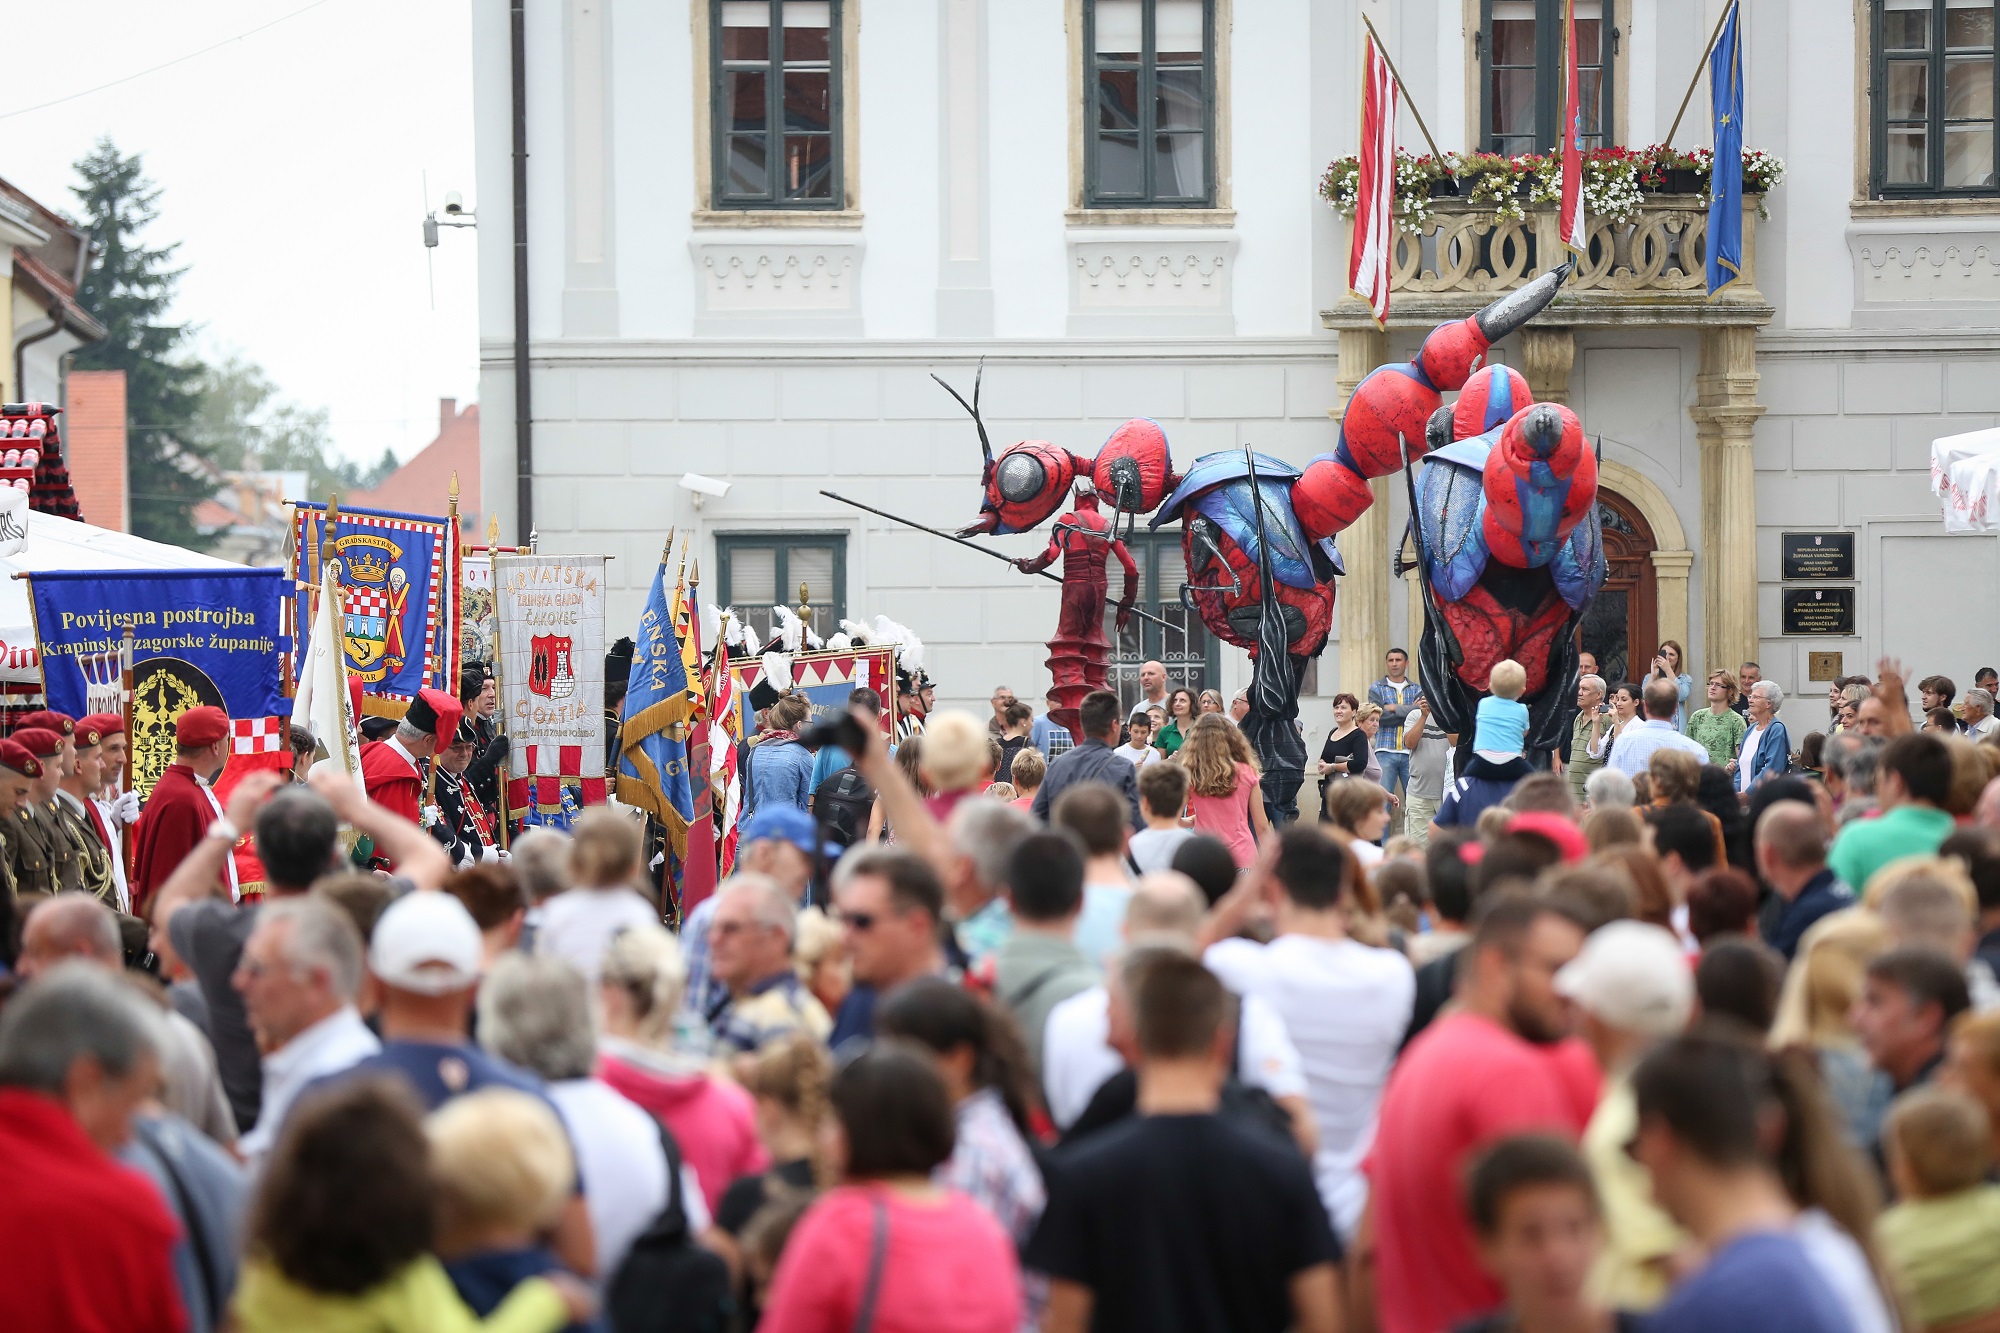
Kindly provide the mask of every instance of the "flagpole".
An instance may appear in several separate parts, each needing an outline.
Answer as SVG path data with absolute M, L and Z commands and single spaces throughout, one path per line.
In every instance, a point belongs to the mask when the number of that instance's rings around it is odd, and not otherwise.
M 1405 104 L 1410 110 L 1433 155 L 1442 164 L 1445 158 L 1430 133 L 1416 105 L 1415 100 L 1388 53 L 1386 45 L 1365 12 L 1361 16 L 1368 31 L 1396 83 L 1403 90 Z
M 1738 6 L 1739 0 L 1733 0 L 1724 10 L 1699 61 L 1668 133 L 1662 142 L 1664 146 L 1670 145 L 1698 84 L 1730 15 Z

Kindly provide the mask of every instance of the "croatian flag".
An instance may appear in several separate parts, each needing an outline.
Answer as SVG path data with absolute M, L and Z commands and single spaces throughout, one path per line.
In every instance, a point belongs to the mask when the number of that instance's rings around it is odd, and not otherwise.
M 1557 237 L 1561 244 L 1581 258 L 1587 253 L 1588 239 L 1582 192 L 1583 140 L 1574 0 L 1566 0 L 1564 24 L 1564 111 L 1562 125 L 1560 199 Z
M 1397 110 L 1397 86 L 1389 65 L 1371 33 L 1365 41 L 1362 115 L 1356 211 L 1351 230 L 1349 285 L 1353 293 L 1367 301 L 1379 326 L 1389 310 L 1391 273 L 1395 241 L 1393 207 L 1396 167 L 1395 126 Z

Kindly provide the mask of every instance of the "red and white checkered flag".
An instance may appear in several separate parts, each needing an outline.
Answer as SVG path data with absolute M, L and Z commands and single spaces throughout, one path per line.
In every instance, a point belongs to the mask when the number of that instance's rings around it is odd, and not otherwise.
M 1393 213 L 1396 166 L 1395 130 L 1398 88 L 1387 60 L 1371 32 L 1364 42 L 1363 94 L 1356 212 L 1351 227 L 1349 285 L 1354 294 L 1367 301 L 1378 324 L 1385 320 L 1389 309 L 1391 274 L 1395 242 Z
M 1561 169 L 1558 238 L 1562 245 L 1581 258 L 1588 249 L 1588 234 L 1582 190 L 1583 153 L 1579 76 L 1574 0 L 1566 0 L 1564 26 L 1564 109 L 1560 142 Z

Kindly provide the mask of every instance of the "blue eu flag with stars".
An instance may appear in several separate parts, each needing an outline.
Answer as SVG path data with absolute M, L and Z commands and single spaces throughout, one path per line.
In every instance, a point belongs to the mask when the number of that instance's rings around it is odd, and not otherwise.
M 1707 233 L 1707 288 L 1711 297 L 1741 277 L 1743 230 L 1742 183 L 1742 148 L 1743 92 L 1738 3 L 1725 17 L 1710 60 L 1710 74 L 1714 151 Z

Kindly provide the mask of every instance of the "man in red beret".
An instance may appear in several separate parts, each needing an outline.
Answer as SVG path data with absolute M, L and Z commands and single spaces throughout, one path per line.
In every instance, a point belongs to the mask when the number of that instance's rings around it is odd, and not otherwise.
M 99 733 L 100 782 L 90 793 L 89 804 L 94 813 L 94 823 L 104 831 L 106 842 L 112 853 L 112 870 L 121 911 L 131 911 L 131 896 L 128 881 L 128 857 L 125 846 L 125 830 L 136 824 L 140 810 L 138 794 L 124 788 L 124 774 L 128 743 L 124 719 L 120 713 L 94 713 L 78 721 L 79 728 L 89 727 Z
M 362 746 L 360 754 L 364 785 L 369 799 L 411 822 L 422 825 L 423 762 L 435 753 L 441 740 L 447 745 L 455 734 L 464 710 L 453 694 L 433 689 L 421 689 L 392 736 Z
M 152 896 L 184 858 L 224 814 L 210 786 L 225 765 L 230 749 L 230 719 L 219 707 L 203 706 L 184 711 L 176 721 L 176 761 L 160 774 L 135 827 L 131 887 L 135 913 L 145 917 Z M 226 885 L 232 902 L 239 896 L 233 860 L 226 863 L 220 881 Z
M 62 755 L 66 769 L 74 755 L 74 734 L 76 720 L 65 714 L 51 710 L 38 710 L 22 716 L 14 722 L 15 731 L 32 728 L 46 730 L 55 734 L 62 743 Z
M 58 892 L 78 890 L 81 886 L 81 861 L 52 807 L 60 780 L 67 770 L 63 755 L 64 739 L 55 732 L 41 727 L 19 727 L 11 737 L 39 762 L 39 771 L 30 779 L 29 798 L 23 807 L 14 813 L 8 843 L 17 897 L 50 896 Z
M 67 837 L 78 853 L 82 889 L 120 913 L 128 910 L 120 892 L 120 878 L 113 875 L 114 842 L 90 795 L 102 782 L 102 735 L 86 721 L 78 723 L 71 739 L 75 752 L 58 785 L 53 809 Z
M 42 775 L 43 767 L 40 761 L 23 746 L 13 739 L 0 739 L 0 882 L 10 898 L 16 891 L 12 871 L 15 818 L 17 812 L 26 809 L 33 781 Z

